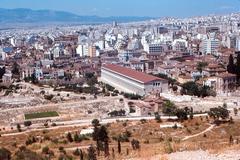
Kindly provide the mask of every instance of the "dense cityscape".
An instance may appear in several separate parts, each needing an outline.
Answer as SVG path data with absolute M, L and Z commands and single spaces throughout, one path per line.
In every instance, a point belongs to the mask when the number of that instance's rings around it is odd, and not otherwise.
M 54 24 L 34 26 L 23 26 L 1 27 L 0 32 L 0 160 L 95 160 L 119 160 L 123 159 L 140 160 L 238 160 L 240 156 L 239 150 L 240 100 L 240 13 L 230 13 L 232 14 L 202 16 L 187 18 L 153 18 L 145 21 L 129 22 L 119 22 L 92 24 Z

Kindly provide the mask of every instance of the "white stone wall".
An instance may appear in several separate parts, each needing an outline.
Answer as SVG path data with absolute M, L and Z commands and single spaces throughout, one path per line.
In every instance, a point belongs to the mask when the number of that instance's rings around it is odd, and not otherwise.
M 110 85 L 121 91 L 129 93 L 133 93 L 138 94 L 142 96 L 149 93 L 153 91 L 166 92 L 168 88 L 168 82 L 162 81 L 156 81 L 146 84 L 141 83 L 124 76 L 120 75 L 102 68 L 101 73 L 101 81 Z M 153 83 L 155 83 L 156 84 L 154 86 Z M 157 82 L 158 85 L 156 85 Z
M 145 94 L 144 89 L 144 85 L 135 81 L 132 80 L 124 77 L 120 75 L 118 75 L 104 69 L 102 69 L 101 76 L 101 81 L 110 85 L 114 87 L 120 91 L 126 92 L 129 93 L 133 93 L 141 95 L 143 95 Z

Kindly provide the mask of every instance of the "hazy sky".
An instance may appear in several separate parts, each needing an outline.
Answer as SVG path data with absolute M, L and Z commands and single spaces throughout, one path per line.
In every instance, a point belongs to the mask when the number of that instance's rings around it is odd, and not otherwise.
M 206 15 L 215 13 L 220 14 L 224 13 L 237 12 L 240 10 L 240 0 L 0 0 L 0 8 L 20 8 L 43 9 L 47 9 L 69 11 L 81 15 L 87 15 L 110 16 L 141 16 L 162 17 L 166 16 L 183 17 L 202 15 Z

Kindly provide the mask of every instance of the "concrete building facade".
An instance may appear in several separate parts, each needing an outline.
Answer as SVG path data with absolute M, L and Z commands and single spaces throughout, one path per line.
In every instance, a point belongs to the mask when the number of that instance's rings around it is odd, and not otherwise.
M 225 73 L 217 76 L 216 91 L 218 95 L 229 95 L 227 94 L 232 93 L 236 91 L 237 87 L 236 88 L 237 84 L 236 86 L 237 82 L 237 78 L 236 75 L 228 73 Z
M 101 71 L 101 81 L 114 87 L 120 91 L 128 93 L 132 93 L 141 95 L 142 96 L 147 95 L 153 93 L 159 93 L 159 94 L 168 90 L 168 84 L 167 80 L 166 80 L 153 76 L 128 68 L 123 67 L 116 65 L 111 64 L 107 64 L 102 66 Z

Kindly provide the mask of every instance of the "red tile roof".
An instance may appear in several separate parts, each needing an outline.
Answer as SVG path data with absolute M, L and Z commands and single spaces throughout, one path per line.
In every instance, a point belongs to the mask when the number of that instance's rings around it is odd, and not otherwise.
M 227 73 L 228 72 L 217 75 L 217 77 L 224 78 L 232 78 L 237 76 L 235 74 Z
M 116 73 L 127 77 L 134 80 L 138 81 L 142 83 L 146 83 L 158 80 L 165 81 L 167 80 L 160 78 L 141 72 L 128 68 L 112 64 L 106 64 L 101 67 L 108 70 L 109 70 Z

